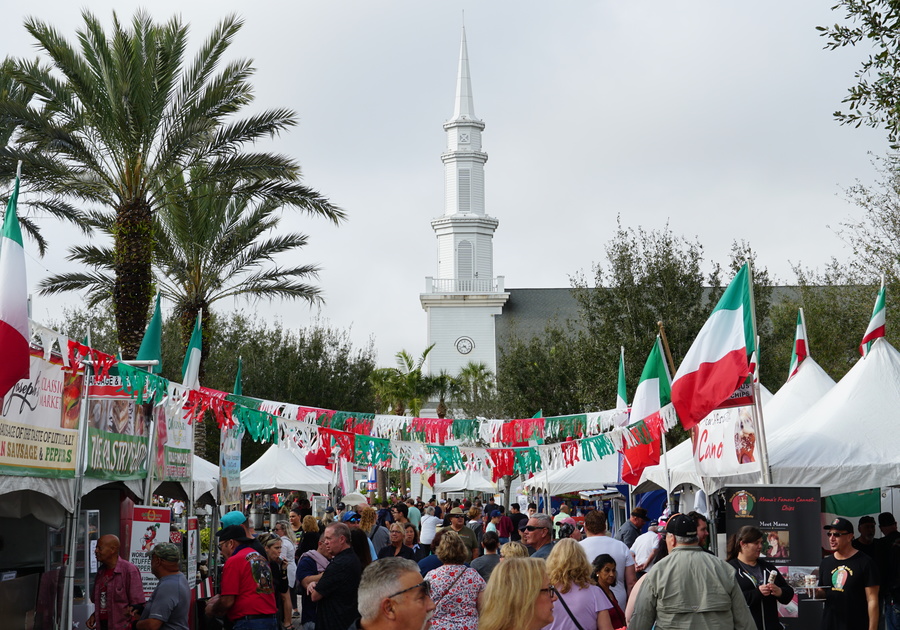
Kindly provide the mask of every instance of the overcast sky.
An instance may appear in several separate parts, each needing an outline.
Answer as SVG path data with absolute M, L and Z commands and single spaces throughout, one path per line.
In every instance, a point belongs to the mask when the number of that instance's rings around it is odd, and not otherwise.
M 822 1 L 684 2 L 383 1 L 213 2 L 156 0 L 148 5 L 158 21 L 178 13 L 191 25 L 192 42 L 200 42 L 223 15 L 235 11 L 247 21 L 230 54 L 255 59 L 257 108 L 291 107 L 299 113 L 301 125 L 275 141 L 275 148 L 300 160 L 306 182 L 346 210 L 350 219 L 340 227 L 302 216 L 292 226 L 311 235 L 310 245 L 287 264 L 318 262 L 327 303 L 318 313 L 301 304 L 220 302 L 217 308 L 257 310 L 291 327 L 308 325 L 318 314 L 339 328 L 351 327 L 357 345 L 373 336 L 380 363 L 388 365 L 400 348 L 417 355 L 426 347 L 426 318 L 418 300 L 426 277 L 436 273 L 436 241 L 429 221 L 442 213 L 444 123 L 452 114 L 463 9 L 465 18 L 476 113 L 486 124 L 486 211 L 501 222 L 494 238 L 495 270 L 513 288 L 570 286 L 570 276 L 601 260 L 619 214 L 626 226 L 659 229 L 668 222 L 676 233 L 699 238 L 709 259 L 725 263 L 732 240 L 745 238 L 759 251 L 759 261 L 783 281 L 792 282 L 791 262 L 814 267 L 850 255 L 833 229 L 854 212 L 840 192 L 856 180 L 873 181 L 870 152 L 882 156 L 888 147 L 883 132 L 842 127 L 832 119 L 865 51 L 826 52 L 815 27 L 841 18 Z M 26 15 L 49 21 L 71 39 L 81 20 L 76 2 L 36 0 L 8 6 L 0 30 L 5 54 L 33 57 L 33 42 L 21 26 Z M 27 241 L 29 284 L 66 268 L 65 255 L 74 231 L 44 220 L 53 252 L 37 262 L 35 245 Z M 80 295 L 61 298 L 34 297 L 33 317 L 41 322 L 56 319 L 60 305 L 81 303 Z M 140 3 L 93 1 L 89 9 L 108 22 L 114 7 L 126 21 Z

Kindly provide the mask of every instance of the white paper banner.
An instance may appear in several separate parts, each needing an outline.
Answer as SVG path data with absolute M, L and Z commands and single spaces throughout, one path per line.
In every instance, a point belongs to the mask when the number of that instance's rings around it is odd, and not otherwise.
M 757 446 L 757 433 L 750 406 L 715 410 L 692 430 L 692 435 L 695 467 L 700 475 L 706 477 L 720 477 L 760 471 L 759 456 Z

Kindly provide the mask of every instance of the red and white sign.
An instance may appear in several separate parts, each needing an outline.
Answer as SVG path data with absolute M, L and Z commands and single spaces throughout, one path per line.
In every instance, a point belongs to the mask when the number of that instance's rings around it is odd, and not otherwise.
M 721 477 L 760 471 L 756 428 L 751 406 L 742 407 L 716 410 L 691 429 L 695 467 L 700 475 L 706 477 Z
M 170 541 L 170 517 L 172 512 L 167 508 L 133 505 L 130 562 L 138 568 L 141 574 L 145 597 L 149 597 L 155 589 L 158 582 L 157 578 L 151 573 L 149 552 L 157 544 Z

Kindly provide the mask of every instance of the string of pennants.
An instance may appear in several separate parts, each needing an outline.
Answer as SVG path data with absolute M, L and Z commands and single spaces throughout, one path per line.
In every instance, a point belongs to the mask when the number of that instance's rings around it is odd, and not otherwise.
M 115 366 L 123 389 L 139 404 L 162 405 L 167 418 L 185 415 L 189 423 L 209 412 L 221 430 L 241 425 L 254 441 L 274 443 L 306 451 L 308 463 L 324 464 L 333 455 L 361 466 L 408 469 L 412 472 L 478 470 L 491 469 L 495 480 L 505 475 L 516 475 L 563 468 L 582 460 L 592 461 L 639 444 L 648 444 L 679 422 L 670 403 L 658 415 L 627 426 L 627 411 L 615 410 L 562 416 L 521 419 L 438 419 L 338 411 L 253 398 L 206 388 L 192 389 L 118 360 L 114 357 L 32 322 L 32 331 L 40 340 L 48 359 L 54 342 L 58 342 L 66 369 L 80 369 L 89 358 L 97 379 L 106 379 Z M 503 445 L 499 447 L 465 446 L 477 442 Z M 536 446 L 511 446 L 531 440 L 538 442 Z M 558 440 L 552 444 L 543 444 L 543 440 Z M 465 445 L 447 445 L 451 440 Z

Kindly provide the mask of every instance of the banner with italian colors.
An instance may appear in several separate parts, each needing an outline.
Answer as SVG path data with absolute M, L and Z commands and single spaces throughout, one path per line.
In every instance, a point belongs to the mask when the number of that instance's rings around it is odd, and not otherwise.
M 18 381 L 0 401 L 0 474 L 22 476 L 69 478 L 74 477 L 77 450 L 78 424 L 82 394 L 82 374 L 64 370 L 61 361 L 55 358 L 50 361 L 43 360 L 43 350 L 31 348 L 29 377 Z

